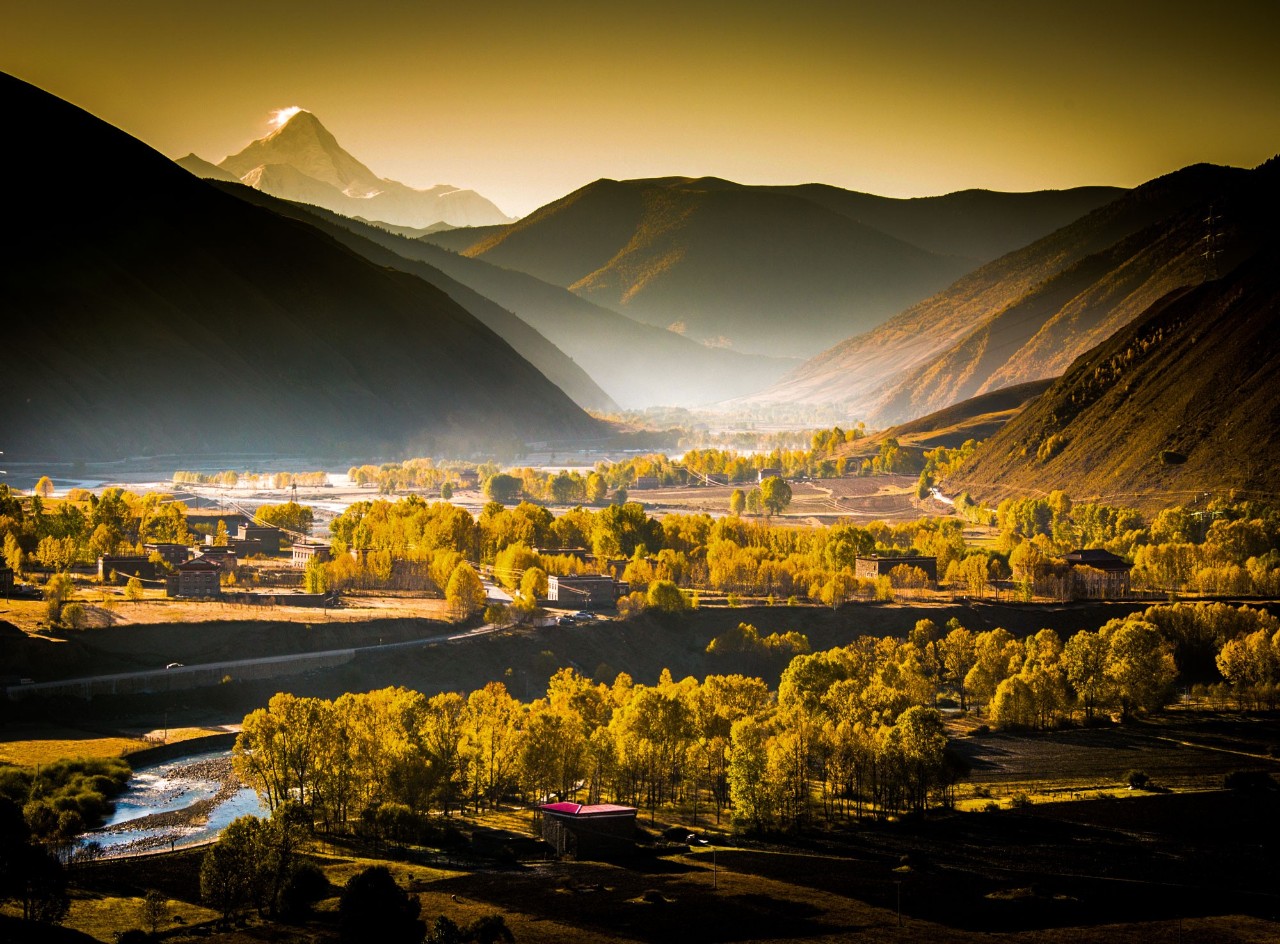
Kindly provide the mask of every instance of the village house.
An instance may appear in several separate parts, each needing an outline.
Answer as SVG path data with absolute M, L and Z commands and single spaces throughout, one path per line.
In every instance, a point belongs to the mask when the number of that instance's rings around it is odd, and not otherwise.
M 897 557 L 872 555 L 866 557 L 860 556 L 855 558 L 855 577 L 874 580 L 879 577 L 888 575 L 895 568 L 899 566 L 913 567 L 923 571 L 931 583 L 937 584 L 937 564 L 936 557 L 915 556 Z
M 757 483 L 763 483 L 766 479 L 774 477 L 783 477 L 783 470 L 780 468 L 774 468 L 762 468 L 758 470 L 757 479 Z
M 547 601 L 563 606 L 587 609 L 600 606 L 609 607 L 615 606 L 618 598 L 627 592 L 627 584 L 607 575 L 549 575 Z
M 189 560 L 191 556 L 191 549 L 184 544 L 170 543 L 148 543 L 143 545 L 145 551 L 149 554 L 158 554 L 169 566 L 175 566 Z
M 234 572 L 238 562 L 238 556 L 234 548 L 227 546 L 206 546 L 200 549 L 199 559 L 216 564 L 225 572 Z
M 244 524 L 237 529 L 235 536 L 237 540 L 248 542 L 253 541 L 259 541 L 259 553 L 271 555 L 278 555 L 280 551 L 282 531 L 276 527 Z
M 580 859 L 613 858 L 634 853 L 637 811 L 634 807 L 611 804 L 583 805 L 571 802 L 559 802 L 542 805 L 542 837 L 560 857 Z
M 136 576 L 144 580 L 154 580 L 159 576 L 162 568 L 147 557 L 132 555 L 103 555 L 98 558 L 98 575 L 100 582 L 105 584 L 113 581 L 112 574 L 115 573 L 114 582 L 122 585 L 131 577 Z
M 1065 554 L 1064 559 L 1071 569 L 1073 595 L 1078 598 L 1106 599 L 1127 596 L 1131 588 L 1130 578 L 1132 566 L 1122 558 L 1103 549 L 1078 549 Z
M 329 544 L 298 542 L 294 542 L 292 546 L 292 566 L 303 570 L 313 559 L 323 562 L 331 561 L 331 548 Z
M 220 576 L 222 569 L 216 561 L 201 557 L 184 562 L 176 566 L 173 572 L 166 577 L 166 594 L 170 597 L 205 598 L 218 597 L 221 593 Z

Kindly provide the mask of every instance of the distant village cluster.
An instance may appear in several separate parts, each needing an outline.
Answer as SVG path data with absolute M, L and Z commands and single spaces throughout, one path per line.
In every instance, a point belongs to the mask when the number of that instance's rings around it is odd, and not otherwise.
M 325 561 L 330 558 L 330 546 L 271 526 L 252 523 L 246 514 L 218 513 L 216 523 L 225 533 L 221 539 L 215 534 L 206 534 L 202 544 L 151 542 L 142 544 L 144 554 L 104 554 L 97 559 L 97 575 L 101 583 L 123 585 L 132 577 L 153 585 L 163 583 L 167 597 L 217 599 L 247 604 L 268 603 L 286 597 L 291 606 L 321 605 L 325 594 L 255 592 L 224 589 L 222 576 L 236 573 L 238 565 L 250 558 L 268 558 L 283 559 L 282 548 L 288 553 L 291 566 L 301 572 L 312 560 Z

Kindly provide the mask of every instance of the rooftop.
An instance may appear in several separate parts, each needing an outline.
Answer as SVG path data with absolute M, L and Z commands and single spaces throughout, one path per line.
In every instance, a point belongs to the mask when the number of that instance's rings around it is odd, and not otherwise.
M 542 811 L 573 816 L 603 816 L 634 815 L 638 812 L 635 807 L 611 804 L 604 804 L 584 805 L 571 802 L 557 802 L 541 806 Z

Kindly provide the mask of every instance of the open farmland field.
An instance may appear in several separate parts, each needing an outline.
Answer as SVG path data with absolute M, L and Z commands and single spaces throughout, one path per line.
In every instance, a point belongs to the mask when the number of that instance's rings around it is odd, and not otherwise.
M 1013 795 L 1024 792 L 1033 802 L 1129 794 L 1126 775 L 1132 769 L 1146 773 L 1153 788 L 1177 791 L 1219 789 L 1227 772 L 1244 769 L 1270 770 L 1280 775 L 1280 718 L 1272 716 L 1245 716 L 1204 711 L 1175 709 L 1153 718 L 1117 726 L 1065 730 L 1032 735 L 998 733 L 954 739 L 951 744 L 971 764 L 971 773 L 960 789 L 961 808 L 981 808 L 990 798 L 1006 806 Z
M 783 515 L 772 520 L 776 523 L 791 523 L 809 525 L 826 525 L 842 520 L 864 524 L 875 519 L 893 523 L 917 520 L 923 514 L 948 514 L 951 507 L 932 501 L 921 502 L 916 498 L 917 478 L 912 476 L 899 475 L 861 476 L 790 482 L 793 499 Z M 629 500 L 643 502 L 649 514 L 705 512 L 720 516 L 728 513 L 730 497 L 736 487 L 749 491 L 755 483 L 745 483 L 740 485 L 679 487 L 628 491 Z

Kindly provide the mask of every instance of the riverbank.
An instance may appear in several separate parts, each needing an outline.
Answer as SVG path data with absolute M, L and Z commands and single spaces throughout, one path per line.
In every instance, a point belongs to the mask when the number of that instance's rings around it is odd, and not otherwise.
M 82 835 L 79 841 L 86 846 L 94 846 L 103 857 L 113 858 L 198 845 L 213 840 L 229 822 L 241 815 L 261 815 L 265 812 L 257 795 L 240 781 L 234 772 L 230 747 L 211 753 L 207 751 L 137 769 L 125 791 L 117 799 L 115 812 L 104 826 Z

